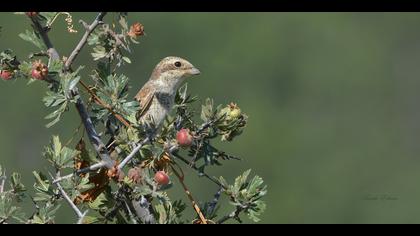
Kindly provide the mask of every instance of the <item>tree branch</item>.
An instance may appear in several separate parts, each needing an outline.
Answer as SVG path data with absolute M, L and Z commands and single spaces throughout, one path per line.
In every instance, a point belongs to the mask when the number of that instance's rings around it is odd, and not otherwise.
M 144 145 L 150 141 L 150 139 L 151 138 L 147 137 L 145 139 L 138 144 L 124 160 L 118 165 L 118 169 L 122 169 L 135 155 Z
M 91 143 L 102 160 L 107 168 L 111 168 L 114 166 L 114 162 L 111 158 L 105 146 L 99 137 L 95 129 L 85 106 L 82 100 L 79 95 L 79 97 L 76 102 L 76 107 L 84 125 L 88 136 Z M 79 53 L 82 48 L 85 44 L 88 38 L 91 33 L 102 20 L 106 13 L 104 12 L 100 12 L 93 23 L 89 27 L 85 34 L 80 41 L 66 62 L 64 68 L 64 73 L 69 72 L 70 67 Z M 56 49 L 55 49 L 48 36 L 48 28 L 42 26 L 36 17 L 30 17 L 36 31 L 38 32 L 47 48 L 50 56 L 50 60 L 55 59 L 59 60 L 59 55 Z M 77 96 L 79 94 L 77 88 L 75 88 L 71 91 L 73 96 Z
M 171 168 L 173 172 L 179 180 L 192 205 L 194 209 L 198 215 L 202 224 L 208 224 L 207 220 L 201 210 L 197 204 L 188 188 L 184 182 L 184 177 L 179 174 L 171 164 Z
M 204 172 L 201 172 L 198 168 L 194 166 L 190 166 L 190 162 L 183 157 L 178 154 L 178 153 L 175 152 L 170 154 L 172 155 L 183 162 L 184 163 L 189 167 L 194 170 L 197 171 L 198 174 L 205 177 L 220 187 L 224 188 L 223 187 L 217 179 L 211 176 L 210 176 Z
M 91 143 L 101 158 L 107 168 L 109 169 L 113 167 L 115 163 L 111 158 L 106 147 L 101 140 L 95 129 L 92 121 L 83 102 L 81 98 L 79 96 L 76 103 L 76 107 L 84 125 L 88 136 Z M 77 88 L 75 88 L 76 92 L 77 94 Z
M 129 127 L 131 127 L 130 123 L 121 116 L 122 115 L 117 114 L 111 106 L 107 104 L 103 101 L 82 81 L 80 81 L 80 83 L 85 90 L 95 99 L 96 103 L 105 108 L 117 119 L 128 128 Z
M 237 206 L 236 210 L 232 212 L 228 215 L 225 216 L 218 221 L 217 224 L 221 224 L 225 222 L 230 219 L 235 219 L 239 221 L 241 224 L 241 221 L 239 217 L 239 214 L 245 209 L 239 206 Z
M 56 49 L 55 49 L 48 36 L 48 31 L 50 30 L 46 27 L 43 27 L 36 17 L 29 17 L 31 20 L 36 31 L 38 32 L 47 48 L 47 52 L 50 58 L 50 60 L 59 60 L 59 55 Z
M 84 25 L 86 29 L 86 31 L 82 38 L 79 42 L 75 49 L 72 52 L 66 61 L 64 66 L 64 70 L 66 71 L 70 70 L 70 68 L 72 64 L 86 43 L 88 38 L 98 25 L 103 23 L 103 20 L 104 16 L 108 13 L 104 12 L 100 12 L 96 18 L 93 22 L 93 23 L 88 26 L 85 23 Z
M 51 173 L 50 175 L 61 194 L 68 204 L 69 204 L 76 214 L 78 218 L 78 223 L 82 221 L 87 212 L 83 213 L 81 212 L 71 199 L 64 190 L 59 182 L 58 181 L 57 183 Z M 57 177 L 59 177 L 59 172 L 57 172 Z

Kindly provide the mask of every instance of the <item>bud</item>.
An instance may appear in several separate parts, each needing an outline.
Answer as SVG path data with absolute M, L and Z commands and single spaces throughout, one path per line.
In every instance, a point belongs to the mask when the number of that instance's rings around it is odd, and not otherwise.
M 142 178 L 142 172 L 141 168 L 137 167 L 133 167 L 135 168 L 131 168 L 128 172 L 128 175 L 127 175 L 129 179 L 133 181 L 133 182 L 137 184 L 141 182 Z
M 40 61 L 35 61 L 32 66 L 32 70 L 31 74 L 33 78 L 39 80 L 43 80 L 47 78 L 48 74 L 48 67 L 39 60 Z
M 130 31 L 126 34 L 129 36 L 133 38 L 137 38 L 136 37 L 144 35 L 144 26 L 140 23 L 138 22 L 134 24 L 130 27 Z

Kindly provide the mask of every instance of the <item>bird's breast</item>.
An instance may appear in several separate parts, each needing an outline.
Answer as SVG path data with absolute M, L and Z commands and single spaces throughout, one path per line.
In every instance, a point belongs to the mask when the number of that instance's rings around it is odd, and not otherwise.
M 161 126 L 163 123 L 166 117 L 171 110 L 174 102 L 174 96 L 164 93 L 156 93 L 154 98 L 148 110 L 144 115 L 144 119 L 145 119 L 150 122 L 152 119 L 156 126 Z

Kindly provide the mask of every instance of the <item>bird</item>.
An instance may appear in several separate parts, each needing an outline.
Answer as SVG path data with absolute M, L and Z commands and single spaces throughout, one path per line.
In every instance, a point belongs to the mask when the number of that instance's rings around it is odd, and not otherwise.
M 188 77 L 201 74 L 199 69 L 198 69 L 185 59 L 173 56 L 163 58 L 156 66 L 149 79 L 138 92 L 134 98 L 140 103 L 140 110 L 137 114 L 137 118 L 140 123 L 147 125 L 152 123 L 152 135 L 162 126 L 166 117 L 171 111 L 175 102 L 175 97 L 178 90 L 183 83 Z M 152 224 L 156 223 L 152 213 L 149 202 L 143 197 L 131 201 L 137 216 L 145 223 Z
M 177 91 L 183 83 L 188 77 L 201 74 L 201 72 L 187 60 L 180 57 L 170 56 L 162 59 L 155 67 L 148 80 L 138 92 L 134 98 L 140 105 L 140 109 L 136 116 L 139 123 L 144 125 L 146 130 L 150 132 L 149 135 L 154 136 L 156 132 L 163 124 L 166 117 L 171 111 L 174 105 Z M 141 196 L 141 198 L 132 200 L 132 205 L 136 214 L 144 223 L 153 224 L 156 222 L 153 216 L 150 204 L 144 196 Z M 111 156 L 118 156 L 118 152 L 114 148 L 115 142 L 115 138 L 111 137 L 106 146 Z M 93 199 L 97 197 L 97 195 L 104 190 L 93 188 L 85 193 L 88 197 L 85 196 L 86 200 L 90 195 L 94 194 Z M 96 178 L 104 180 L 104 176 L 108 172 L 103 172 L 102 176 Z
M 140 108 L 136 115 L 138 121 L 149 134 L 152 137 L 162 125 L 166 117 L 171 111 L 174 104 L 177 91 L 187 77 L 198 75 L 202 72 L 187 60 L 180 57 L 173 56 L 169 56 L 162 59 L 154 68 L 148 80 L 133 98 L 139 102 Z M 112 137 L 106 144 L 108 151 L 113 151 L 116 138 Z
M 180 87 L 187 78 L 202 73 L 192 63 L 180 57 L 170 56 L 162 59 L 155 67 L 149 79 L 138 92 L 134 98 L 140 103 L 140 110 L 137 114 L 138 122 L 144 124 L 153 124 L 155 129 L 161 127 L 166 117 L 172 110 L 175 100 L 176 93 Z

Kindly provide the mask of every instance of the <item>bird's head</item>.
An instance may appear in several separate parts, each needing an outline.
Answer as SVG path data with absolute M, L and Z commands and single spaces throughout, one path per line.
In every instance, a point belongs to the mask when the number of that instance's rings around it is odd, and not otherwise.
M 152 73 L 151 80 L 159 80 L 159 82 L 164 82 L 169 85 L 173 85 L 175 86 L 180 84 L 186 78 L 190 76 L 200 74 L 200 71 L 195 67 L 188 61 L 182 58 L 170 56 L 163 59 L 159 62 Z

